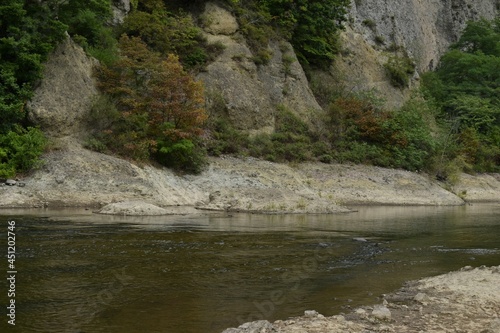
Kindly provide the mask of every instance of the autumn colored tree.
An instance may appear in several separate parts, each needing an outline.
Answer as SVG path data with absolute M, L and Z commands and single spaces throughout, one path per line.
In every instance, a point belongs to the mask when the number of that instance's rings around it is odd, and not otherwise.
M 151 51 L 140 38 L 123 35 L 120 40 L 121 59 L 111 66 L 100 68 L 97 73 L 102 91 L 113 99 L 121 114 L 110 127 L 103 131 L 105 144 L 117 153 L 141 160 L 145 160 L 152 157 L 162 164 L 176 168 L 196 172 L 202 163 L 200 154 L 196 141 L 203 131 L 202 127 L 207 117 L 204 107 L 204 97 L 203 86 L 184 70 L 177 57 L 173 55 L 163 57 L 158 53 Z

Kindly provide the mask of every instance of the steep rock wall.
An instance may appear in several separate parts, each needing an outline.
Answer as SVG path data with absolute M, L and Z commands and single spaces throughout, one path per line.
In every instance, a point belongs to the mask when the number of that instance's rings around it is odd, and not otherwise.
M 383 65 L 392 53 L 391 49 L 396 46 L 408 53 L 415 63 L 416 71 L 409 86 L 411 87 L 418 83 L 419 74 L 436 68 L 440 58 L 447 50 L 452 43 L 457 41 L 468 21 L 483 18 L 492 19 L 499 13 L 500 0 L 403 0 L 399 1 L 379 0 L 353 0 L 351 4 L 349 24 L 342 37 L 344 42 L 344 51 L 334 64 L 333 71 L 339 80 L 344 80 L 351 90 L 359 90 L 376 89 L 386 98 L 390 106 L 399 106 L 408 96 L 407 91 L 390 87 Z
M 76 136 L 85 131 L 85 126 L 82 126 L 82 122 L 87 116 L 93 100 L 98 93 L 93 75 L 93 69 L 97 61 L 87 56 L 82 48 L 73 42 L 68 36 L 56 49 L 45 64 L 43 74 L 44 78 L 34 92 L 34 96 L 27 104 L 30 119 L 41 127 L 44 132 L 52 137 L 63 137 L 69 135 Z
M 254 55 L 239 32 L 237 24 L 231 13 L 212 3 L 207 3 L 203 14 L 207 41 L 212 44 L 218 43 L 224 45 L 224 51 L 215 61 L 207 66 L 206 70 L 197 77 L 202 80 L 207 88 L 209 103 L 214 103 L 214 99 L 223 99 L 225 106 L 225 110 L 216 110 L 225 114 L 237 128 L 250 131 L 269 132 L 274 129 L 275 114 L 278 105 L 285 106 L 305 120 L 315 119 L 322 110 L 312 94 L 305 74 L 297 59 L 292 47 L 288 42 L 271 42 L 269 46 L 272 57 L 266 65 L 256 65 L 253 60 Z

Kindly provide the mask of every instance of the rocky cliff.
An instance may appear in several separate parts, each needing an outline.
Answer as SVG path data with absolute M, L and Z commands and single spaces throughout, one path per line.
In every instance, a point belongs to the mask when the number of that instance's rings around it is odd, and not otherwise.
M 500 1 L 496 0 L 402 0 L 397 2 L 385 0 L 353 0 L 351 4 L 349 24 L 342 36 L 344 50 L 335 62 L 331 73 L 339 80 L 344 81 L 347 89 L 358 90 L 376 89 L 386 100 L 389 106 L 394 107 L 400 106 L 408 96 L 408 90 L 395 88 L 391 86 L 385 73 L 383 65 L 395 50 L 403 51 L 413 60 L 416 66 L 416 70 L 411 80 L 410 87 L 418 85 L 419 74 L 436 68 L 440 58 L 453 42 L 457 41 L 468 21 L 483 18 L 492 19 L 499 13 Z
M 274 119 L 277 107 L 282 104 L 305 120 L 317 118 L 322 111 L 315 99 L 309 87 L 308 81 L 302 68 L 299 63 L 291 45 L 284 41 L 273 41 L 269 46 L 272 57 L 267 65 L 256 65 L 253 60 L 254 56 L 241 35 L 235 17 L 228 11 L 208 1 L 203 14 L 205 35 L 209 43 L 213 44 L 218 43 L 224 45 L 224 51 L 214 62 L 207 66 L 206 71 L 199 75 L 199 79 L 203 80 L 209 92 L 209 102 L 213 103 L 213 99 L 222 98 L 225 104 L 225 110 L 214 110 L 219 113 L 223 112 L 237 128 L 245 130 L 271 132 L 274 128 Z
M 436 68 L 440 58 L 452 43 L 457 41 L 468 21 L 483 18 L 492 19 L 497 15 L 500 7 L 500 0 L 404 0 L 399 2 L 371 0 L 352 0 L 347 28 L 341 35 L 343 50 L 332 65 L 331 74 L 346 90 L 353 91 L 374 90 L 386 100 L 388 107 L 399 107 L 409 96 L 409 90 L 418 84 L 419 74 Z M 253 55 L 240 34 L 238 25 L 232 14 L 213 3 L 207 2 L 203 13 L 206 33 L 209 43 L 219 43 L 225 46 L 224 53 L 199 76 L 209 88 L 225 101 L 226 112 L 237 128 L 269 131 L 273 128 L 276 105 L 284 105 L 305 119 L 318 117 L 322 111 L 308 87 L 308 81 L 290 45 L 285 42 L 273 42 L 269 47 L 273 55 L 268 65 L 256 66 L 252 60 Z M 408 89 L 392 87 L 383 65 L 394 52 L 410 56 L 416 67 Z
M 82 149 L 80 139 L 86 129 L 84 120 L 97 93 L 91 70 L 96 63 L 68 38 L 51 56 L 45 67 L 45 77 L 28 106 L 32 120 L 40 125 L 53 140 L 52 151 L 45 156 L 45 165 L 25 180 L 26 187 L 0 187 L 0 207 L 83 206 L 94 206 L 126 200 L 141 200 L 161 206 L 184 205 L 217 210 L 288 212 L 338 212 L 347 210 L 342 205 L 363 204 L 433 205 L 463 205 L 463 198 L 472 201 L 497 201 L 500 196 L 500 179 L 499 175 L 464 176 L 461 183 L 447 190 L 424 175 L 375 167 L 346 165 L 302 164 L 294 167 L 250 159 L 213 159 L 209 169 L 198 176 L 179 176 L 168 170 L 136 165 L 127 161 Z M 341 83 L 354 89 L 376 88 L 387 97 L 390 103 L 397 104 L 403 101 L 406 93 L 390 86 L 383 72 L 383 62 L 388 52 L 372 39 L 377 35 L 384 36 L 386 42 L 402 45 L 415 60 L 419 73 L 432 68 L 448 45 L 455 41 L 468 18 L 491 17 L 497 10 L 498 1 L 486 0 L 479 4 L 468 1 L 406 0 L 397 7 L 383 1 L 353 1 L 350 25 L 343 34 L 345 51 L 332 68 L 333 74 L 345 80 Z M 208 103 L 223 99 L 224 103 L 220 112 L 224 112 L 238 128 L 253 131 L 273 131 L 276 106 L 283 105 L 303 118 L 312 120 L 323 112 L 312 94 L 306 77 L 290 45 L 282 40 L 269 44 L 273 56 L 268 65 L 257 66 L 252 60 L 252 53 L 238 32 L 238 24 L 229 11 L 208 2 L 205 8 L 205 33 L 209 43 L 222 43 L 225 47 L 223 53 L 198 76 L 206 85 Z M 344 76 L 338 74 L 340 69 L 345 71 Z M 372 19 L 376 24 L 367 24 Z

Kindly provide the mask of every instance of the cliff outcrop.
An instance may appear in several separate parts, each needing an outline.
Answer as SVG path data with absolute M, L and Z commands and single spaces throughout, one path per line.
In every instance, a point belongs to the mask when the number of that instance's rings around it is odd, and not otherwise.
M 309 87 L 307 78 L 290 44 L 284 41 L 274 41 L 270 43 L 269 48 L 272 57 L 266 65 L 258 65 L 253 61 L 254 55 L 238 30 L 238 26 L 234 17 L 231 13 L 209 2 L 203 14 L 205 35 L 209 44 L 221 44 L 225 50 L 197 77 L 204 82 L 208 91 L 209 103 L 223 100 L 224 108 L 215 110 L 219 115 L 228 117 L 236 128 L 251 131 L 271 132 L 274 128 L 275 114 L 278 106 L 284 106 L 305 120 L 311 120 L 318 117 L 322 110 Z
M 34 92 L 34 96 L 27 104 L 29 118 L 43 130 L 50 137 L 63 137 L 68 135 L 77 136 L 86 131 L 86 126 L 82 124 L 87 116 L 93 101 L 98 93 L 93 75 L 93 68 L 98 62 L 87 56 L 82 48 L 75 43 L 68 36 L 55 50 L 44 65 L 43 79 Z
M 410 88 L 418 84 L 419 74 L 436 68 L 440 58 L 447 50 L 451 44 L 457 41 L 466 25 L 467 21 L 483 18 L 492 19 L 498 15 L 500 4 L 497 0 L 476 1 L 472 0 L 405 0 L 394 3 L 393 1 L 353 0 L 351 3 L 350 20 L 342 37 L 344 51 L 336 60 L 332 68 L 332 74 L 349 89 L 360 91 L 374 89 L 386 99 L 388 107 L 399 107 L 409 96 L 407 89 L 401 89 L 391 86 L 383 66 L 391 55 L 401 51 L 406 54 L 415 62 L 416 69 L 410 83 Z

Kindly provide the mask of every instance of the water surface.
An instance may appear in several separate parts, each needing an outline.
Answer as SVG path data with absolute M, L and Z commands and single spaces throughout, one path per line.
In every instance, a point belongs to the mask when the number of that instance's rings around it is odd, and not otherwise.
M 118 217 L 95 215 L 83 210 L 0 211 L 2 249 L 6 253 L 7 219 L 16 220 L 17 279 L 16 294 L 17 314 L 15 332 L 166 332 L 171 333 L 218 332 L 246 321 L 261 319 L 275 320 L 302 314 L 304 310 L 314 309 L 327 316 L 349 311 L 357 306 L 378 302 L 380 295 L 401 287 L 404 281 L 442 273 L 465 266 L 500 265 L 500 205 L 474 205 L 461 207 L 366 207 L 354 213 L 334 215 L 277 215 L 217 214 L 208 216 Z M 1 293 L 2 305 L 7 301 L 4 287 Z M 6 309 L 2 307 L 2 317 L 6 318 Z M 1 267 L 7 272 L 5 259 Z

